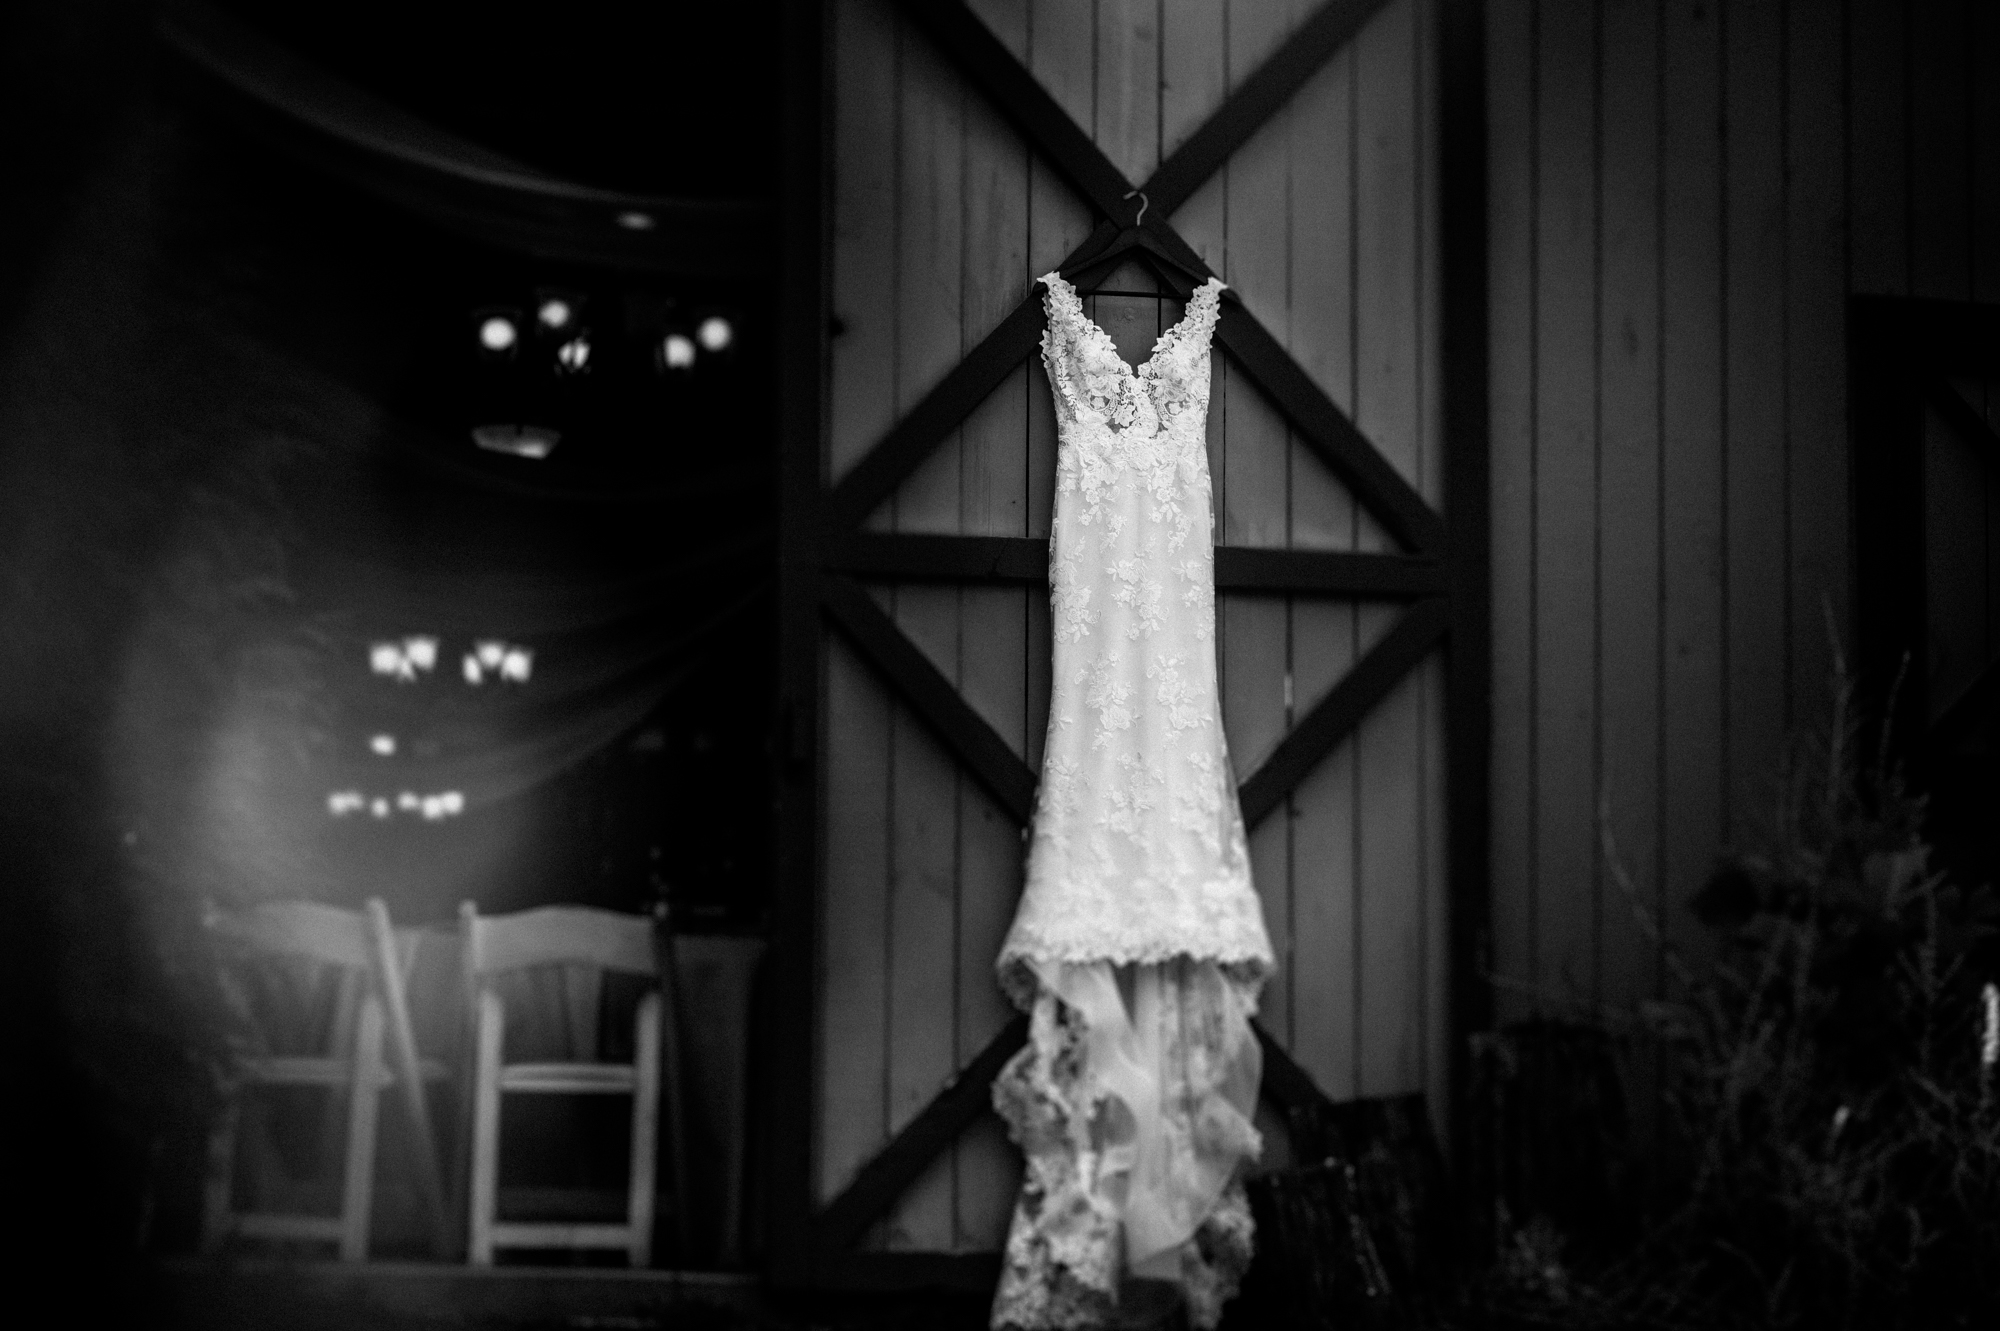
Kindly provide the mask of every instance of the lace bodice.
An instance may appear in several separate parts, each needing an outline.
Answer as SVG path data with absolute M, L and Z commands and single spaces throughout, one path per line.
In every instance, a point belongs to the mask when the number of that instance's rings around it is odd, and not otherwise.
M 1044 278 L 1048 324 L 1042 351 L 1057 403 L 1059 447 L 1050 569 L 1054 667 L 1050 719 L 1022 902 L 999 958 L 1003 982 L 1025 1006 L 1033 989 L 1025 962 L 1157 962 L 1180 956 L 1215 960 L 1260 976 L 1271 964 L 1271 952 L 1251 880 L 1243 826 L 1221 723 L 1215 669 L 1211 491 L 1206 446 L 1211 337 L 1223 284 L 1214 278 L 1194 293 L 1179 324 L 1160 336 L 1149 359 L 1134 372 L 1107 335 L 1086 317 L 1075 289 L 1053 272 Z

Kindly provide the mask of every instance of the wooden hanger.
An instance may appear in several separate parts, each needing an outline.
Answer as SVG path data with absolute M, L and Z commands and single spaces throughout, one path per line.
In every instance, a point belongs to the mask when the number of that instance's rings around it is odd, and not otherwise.
M 1059 274 L 1082 294 L 1086 294 L 1112 273 L 1126 257 L 1137 257 L 1168 289 L 1166 293 L 1183 300 L 1211 276 L 1207 271 L 1187 264 L 1163 247 L 1143 225 L 1143 218 L 1149 202 L 1141 191 L 1131 191 L 1126 198 L 1138 197 L 1140 203 L 1134 222 L 1119 231 L 1105 247 L 1063 269 Z

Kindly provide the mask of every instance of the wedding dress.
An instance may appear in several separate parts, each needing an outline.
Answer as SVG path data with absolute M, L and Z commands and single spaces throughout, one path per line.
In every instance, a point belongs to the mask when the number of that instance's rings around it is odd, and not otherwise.
M 1027 1160 L 991 1318 L 996 1329 L 1096 1326 L 1112 1316 L 1126 1275 L 1178 1281 L 1194 1326 L 1213 1327 L 1249 1260 L 1252 1228 L 1239 1174 L 1261 1147 L 1252 1120 L 1262 1058 L 1249 1022 L 1273 958 L 1249 871 L 1244 829 L 1221 723 L 1215 671 L 1211 492 L 1205 441 L 1211 341 L 1222 283 L 1211 277 L 1136 373 L 1084 311 L 1075 289 L 1055 273 L 1043 278 L 1048 324 L 1042 352 L 1057 404 L 1059 451 L 1050 567 L 1054 667 L 1050 717 L 1022 900 L 997 962 L 1001 985 L 1030 1018 L 1030 1041 L 995 1080 L 994 1100 Z

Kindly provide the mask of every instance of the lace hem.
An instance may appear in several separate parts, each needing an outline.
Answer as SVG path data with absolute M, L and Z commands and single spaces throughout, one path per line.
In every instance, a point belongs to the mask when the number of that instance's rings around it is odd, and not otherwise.
M 1038 967 L 1028 1045 L 1010 1061 L 994 1084 L 993 1101 L 1024 1154 L 1026 1167 L 992 1311 L 992 1326 L 1027 1331 L 1103 1324 L 1116 1307 L 1123 1279 L 1136 1271 L 1180 1284 L 1193 1327 L 1213 1328 L 1249 1263 L 1253 1233 L 1239 1172 L 1262 1148 L 1251 1118 L 1262 1056 L 1249 1024 L 1259 981 L 1212 962 L 1185 959 L 1115 971 L 1107 962 Z

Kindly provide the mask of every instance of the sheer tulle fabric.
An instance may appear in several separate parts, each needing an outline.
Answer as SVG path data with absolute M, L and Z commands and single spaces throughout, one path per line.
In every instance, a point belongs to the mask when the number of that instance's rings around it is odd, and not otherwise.
M 1221 283 L 1205 284 L 1137 372 L 1128 367 L 1064 281 L 1049 275 L 1044 357 L 1056 394 L 1060 445 L 1051 562 L 1054 665 L 1050 723 L 1022 902 L 998 960 L 1002 985 L 1031 1018 L 1031 1040 L 996 1080 L 995 1100 L 1028 1162 L 992 1316 L 996 1328 L 1090 1327 L 1110 1317 L 1126 1275 L 1176 1280 L 1182 1286 L 1194 1326 L 1213 1327 L 1250 1257 L 1251 1225 L 1238 1176 L 1260 1147 L 1251 1122 L 1262 1059 L 1249 1022 L 1272 957 L 1255 892 L 1220 719 L 1215 677 L 1210 485 L 1206 449 L 1210 343 Z

